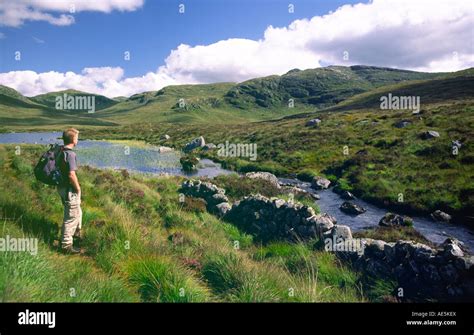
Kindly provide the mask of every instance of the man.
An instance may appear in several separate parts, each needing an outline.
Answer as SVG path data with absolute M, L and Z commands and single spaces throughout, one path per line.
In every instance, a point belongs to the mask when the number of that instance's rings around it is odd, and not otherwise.
M 59 153 L 57 163 L 62 177 L 62 181 L 57 189 L 64 207 L 64 215 L 61 233 L 61 247 L 63 252 L 74 254 L 80 253 L 79 249 L 73 247 L 73 237 L 81 238 L 82 219 L 81 200 L 81 188 L 76 173 L 78 168 L 76 154 L 72 149 L 77 145 L 78 139 L 79 131 L 73 128 L 68 128 L 63 133 L 63 137 L 64 145 Z

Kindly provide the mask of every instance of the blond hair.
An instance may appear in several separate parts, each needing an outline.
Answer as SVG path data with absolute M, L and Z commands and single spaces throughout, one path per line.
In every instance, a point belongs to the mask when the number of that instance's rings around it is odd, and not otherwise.
M 78 136 L 79 132 L 77 129 L 73 128 L 68 128 L 63 132 L 63 136 L 62 136 L 64 143 L 64 145 L 67 145 L 73 143 L 76 136 Z

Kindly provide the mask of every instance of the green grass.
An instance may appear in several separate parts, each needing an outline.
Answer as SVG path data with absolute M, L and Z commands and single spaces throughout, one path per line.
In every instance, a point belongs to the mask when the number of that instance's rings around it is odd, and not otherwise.
M 204 136 L 207 142 L 217 143 L 257 143 L 257 161 L 250 161 L 244 158 L 229 158 L 219 157 L 216 151 L 197 151 L 198 155 L 221 162 L 224 167 L 242 172 L 260 170 L 282 175 L 298 176 L 308 181 L 315 175 L 324 175 L 339 185 L 341 189 L 349 191 L 369 202 L 396 210 L 415 214 L 428 214 L 437 209 L 453 214 L 458 221 L 471 222 L 470 214 L 474 209 L 474 170 L 472 166 L 474 159 L 474 146 L 469 142 L 474 136 L 474 119 L 472 97 L 463 93 L 457 100 L 455 89 L 450 89 L 450 99 L 423 104 L 421 117 L 412 115 L 411 111 L 385 111 L 374 108 L 353 109 L 338 111 L 324 111 L 271 121 L 221 126 L 212 124 L 196 126 L 192 125 L 146 124 L 125 126 L 119 129 L 107 129 L 86 131 L 87 135 L 98 138 L 124 138 L 134 140 L 144 140 L 153 144 L 162 144 L 160 136 L 166 133 L 172 135 L 167 144 L 181 149 L 186 142 L 198 136 Z M 441 137 L 425 141 L 419 136 L 425 130 L 434 130 L 440 132 Z M 304 126 L 307 120 L 315 117 L 322 119 L 321 126 L 314 128 Z M 453 140 L 460 140 L 463 144 L 457 155 L 453 155 L 451 144 Z M 394 128 L 395 122 L 406 119 L 413 123 L 405 128 Z M 243 194 L 239 189 L 251 192 L 253 186 L 244 184 L 235 190 L 237 196 Z M 443 80 L 436 80 L 430 90 L 443 90 Z M 457 88 L 463 92 L 466 78 L 462 77 Z M 241 182 L 235 178 L 226 181 L 227 186 Z M 429 91 L 431 96 L 435 95 L 434 91 Z M 230 186 L 230 196 L 234 192 Z
M 310 245 L 281 244 L 289 251 L 279 254 L 280 260 L 269 256 L 256 257 L 262 246 L 255 243 L 252 237 L 192 204 L 187 207 L 178 201 L 179 189 L 183 179 L 179 177 L 166 177 L 154 178 L 82 167 L 79 171 L 83 191 L 84 229 L 85 235 L 82 245 L 86 254 L 75 256 L 62 255 L 56 248 L 62 216 L 62 208 L 55 190 L 35 181 L 30 169 L 44 148 L 37 146 L 22 146 L 22 155 L 15 155 L 14 146 L 3 144 L 0 148 L 0 189 L 10 191 L 0 193 L 1 236 L 29 236 L 39 238 L 39 252 L 36 257 L 26 253 L 1 253 L 0 258 L 0 300 L 5 301 L 94 301 L 199 302 L 222 301 L 242 302 L 259 301 L 297 302 L 312 301 L 367 301 L 366 295 L 361 292 L 360 275 L 341 264 L 334 258 L 313 250 Z M 305 263 L 295 251 L 300 248 L 312 262 Z M 70 295 L 72 288 L 76 296 Z

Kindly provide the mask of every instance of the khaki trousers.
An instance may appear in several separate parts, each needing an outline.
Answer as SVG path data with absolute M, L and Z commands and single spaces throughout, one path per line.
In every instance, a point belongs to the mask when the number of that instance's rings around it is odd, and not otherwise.
M 67 248 L 72 246 L 73 242 L 73 237 L 76 232 L 81 230 L 82 226 L 82 218 L 81 199 L 80 194 L 73 192 L 70 187 L 58 186 L 57 190 L 61 198 L 62 203 L 64 207 L 64 212 L 63 223 L 61 233 L 62 235 L 61 240 L 62 248 Z

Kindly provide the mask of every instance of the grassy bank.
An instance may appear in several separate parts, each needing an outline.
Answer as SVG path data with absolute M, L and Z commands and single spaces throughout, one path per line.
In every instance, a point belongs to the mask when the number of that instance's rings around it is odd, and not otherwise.
M 32 175 L 32 166 L 44 149 L 37 146 L 21 146 L 21 155 L 15 155 L 14 146 L 0 146 L 0 188 L 5 191 L 0 194 L 1 224 L 1 236 L 21 237 L 26 236 L 39 238 L 38 256 L 27 253 L 0 252 L 0 296 L 2 301 L 122 301 L 192 302 L 235 301 L 241 302 L 254 301 L 376 301 L 384 299 L 394 287 L 378 282 L 368 285 L 361 275 L 344 266 L 333 255 L 313 249 L 314 241 L 296 244 L 275 241 L 266 245 L 256 244 L 251 236 L 207 213 L 198 201 L 179 202 L 179 189 L 182 179 L 178 177 L 151 178 L 122 172 L 104 171 L 83 167 L 78 171 L 83 191 L 84 231 L 84 255 L 70 256 L 60 254 L 56 247 L 62 215 L 62 208 L 55 190 L 35 181 Z M 247 190 L 230 178 L 220 180 L 221 185 L 227 186 L 232 197 L 238 197 Z M 274 192 L 268 188 L 263 192 Z

